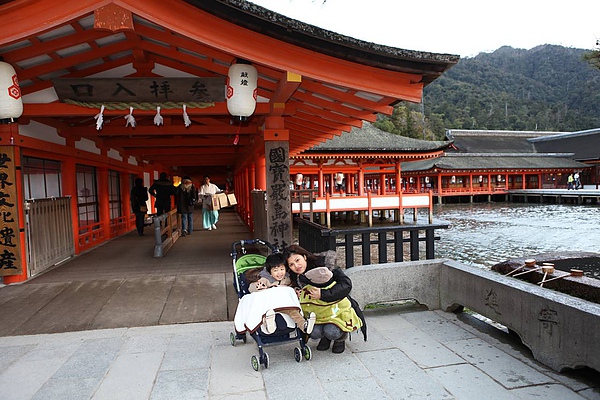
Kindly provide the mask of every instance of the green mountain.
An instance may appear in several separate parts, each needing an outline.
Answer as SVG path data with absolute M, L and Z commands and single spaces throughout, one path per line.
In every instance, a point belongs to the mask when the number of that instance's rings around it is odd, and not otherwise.
M 582 59 L 586 50 L 553 45 L 542 45 L 529 50 L 502 47 L 491 53 L 481 53 L 475 57 L 463 59 L 424 90 L 424 106 L 400 102 L 390 117 L 380 116 L 375 126 L 386 131 L 415 138 L 438 140 L 443 138 L 446 129 L 577 131 L 600 127 L 600 70 Z M 421 116 L 424 108 L 425 119 Z
M 502 47 L 491 53 L 481 53 L 475 57 L 463 59 L 424 90 L 424 108 L 427 121 L 434 121 L 437 128 L 430 136 L 439 137 L 439 119 L 445 129 L 530 130 L 553 131 L 576 131 L 600 127 L 600 71 L 581 58 L 586 50 L 551 45 L 542 45 L 529 50 Z M 411 106 L 412 113 L 420 111 L 420 106 Z

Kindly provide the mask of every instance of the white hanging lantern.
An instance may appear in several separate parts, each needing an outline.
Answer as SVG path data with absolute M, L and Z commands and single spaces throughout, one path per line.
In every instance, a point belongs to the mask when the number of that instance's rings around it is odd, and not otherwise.
M 239 62 L 230 66 L 228 74 L 226 90 L 227 107 L 230 114 L 238 120 L 243 121 L 253 114 L 256 107 L 258 74 L 256 68 L 249 64 L 238 61 Z
M 456 176 L 452 176 L 451 178 L 451 182 L 452 184 L 456 183 Z
M 23 106 L 21 92 L 18 81 L 17 75 L 12 65 L 5 62 L 0 61 L 0 121 L 5 122 L 14 122 L 14 120 L 22 115 L 23 111 Z

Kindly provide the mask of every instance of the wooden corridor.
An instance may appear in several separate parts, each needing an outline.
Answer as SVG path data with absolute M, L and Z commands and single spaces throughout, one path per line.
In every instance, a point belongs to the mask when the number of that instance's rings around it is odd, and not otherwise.
M 0 336 L 24 335 L 78 331 L 96 329 L 232 320 L 237 304 L 237 297 L 233 285 L 232 259 L 230 255 L 232 242 L 252 238 L 250 233 L 231 209 L 221 211 L 217 231 L 202 230 L 200 209 L 196 211 L 193 234 L 180 238 L 163 258 L 153 258 L 154 236 L 148 226 L 144 237 L 138 237 L 135 231 L 106 243 L 22 284 L 8 285 L 0 289 Z

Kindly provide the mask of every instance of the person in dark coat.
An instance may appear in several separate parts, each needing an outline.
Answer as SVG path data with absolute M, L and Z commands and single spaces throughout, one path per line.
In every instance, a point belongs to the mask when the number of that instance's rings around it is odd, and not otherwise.
M 352 288 L 352 283 L 349 277 L 339 268 L 333 268 L 330 278 L 322 282 L 316 279 L 311 280 L 310 272 L 326 266 L 326 256 L 316 255 L 297 245 L 291 245 L 284 249 L 284 255 L 292 282 L 301 296 L 307 296 L 315 300 L 330 303 L 337 302 L 347 298 L 354 312 L 361 321 L 357 326 L 362 331 L 365 342 L 367 338 L 367 328 L 363 313 L 358 304 L 349 294 Z M 332 319 L 331 323 L 323 323 L 313 329 L 310 338 L 320 339 L 317 349 L 321 351 L 327 350 L 331 347 L 333 353 L 343 353 L 345 349 L 345 341 L 348 335 L 346 330 L 341 329 Z
M 144 236 L 144 221 L 147 214 L 147 205 L 146 203 L 149 198 L 148 194 L 148 190 L 143 184 L 143 178 L 136 178 L 134 182 L 134 186 L 131 190 L 130 195 L 130 201 L 132 210 L 136 217 L 136 226 L 137 232 L 139 236 Z
M 182 235 L 192 234 L 193 230 L 193 214 L 195 205 L 198 199 L 197 189 L 196 188 L 189 177 L 185 176 L 182 181 L 181 185 L 177 188 L 176 199 L 177 212 L 181 214 L 182 222 Z
M 175 193 L 175 187 L 172 183 L 167 177 L 167 173 L 162 172 L 158 180 L 155 180 L 149 189 L 150 194 L 155 197 L 155 201 L 156 215 L 159 216 L 165 213 L 170 211 L 171 207 L 171 198 Z

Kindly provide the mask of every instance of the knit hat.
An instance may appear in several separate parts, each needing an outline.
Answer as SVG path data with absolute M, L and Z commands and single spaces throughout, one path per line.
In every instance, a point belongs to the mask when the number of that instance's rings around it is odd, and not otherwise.
M 331 271 L 326 267 L 318 267 L 312 269 L 308 271 L 304 274 L 310 281 L 316 284 L 323 284 L 327 282 L 332 279 L 333 275 Z

